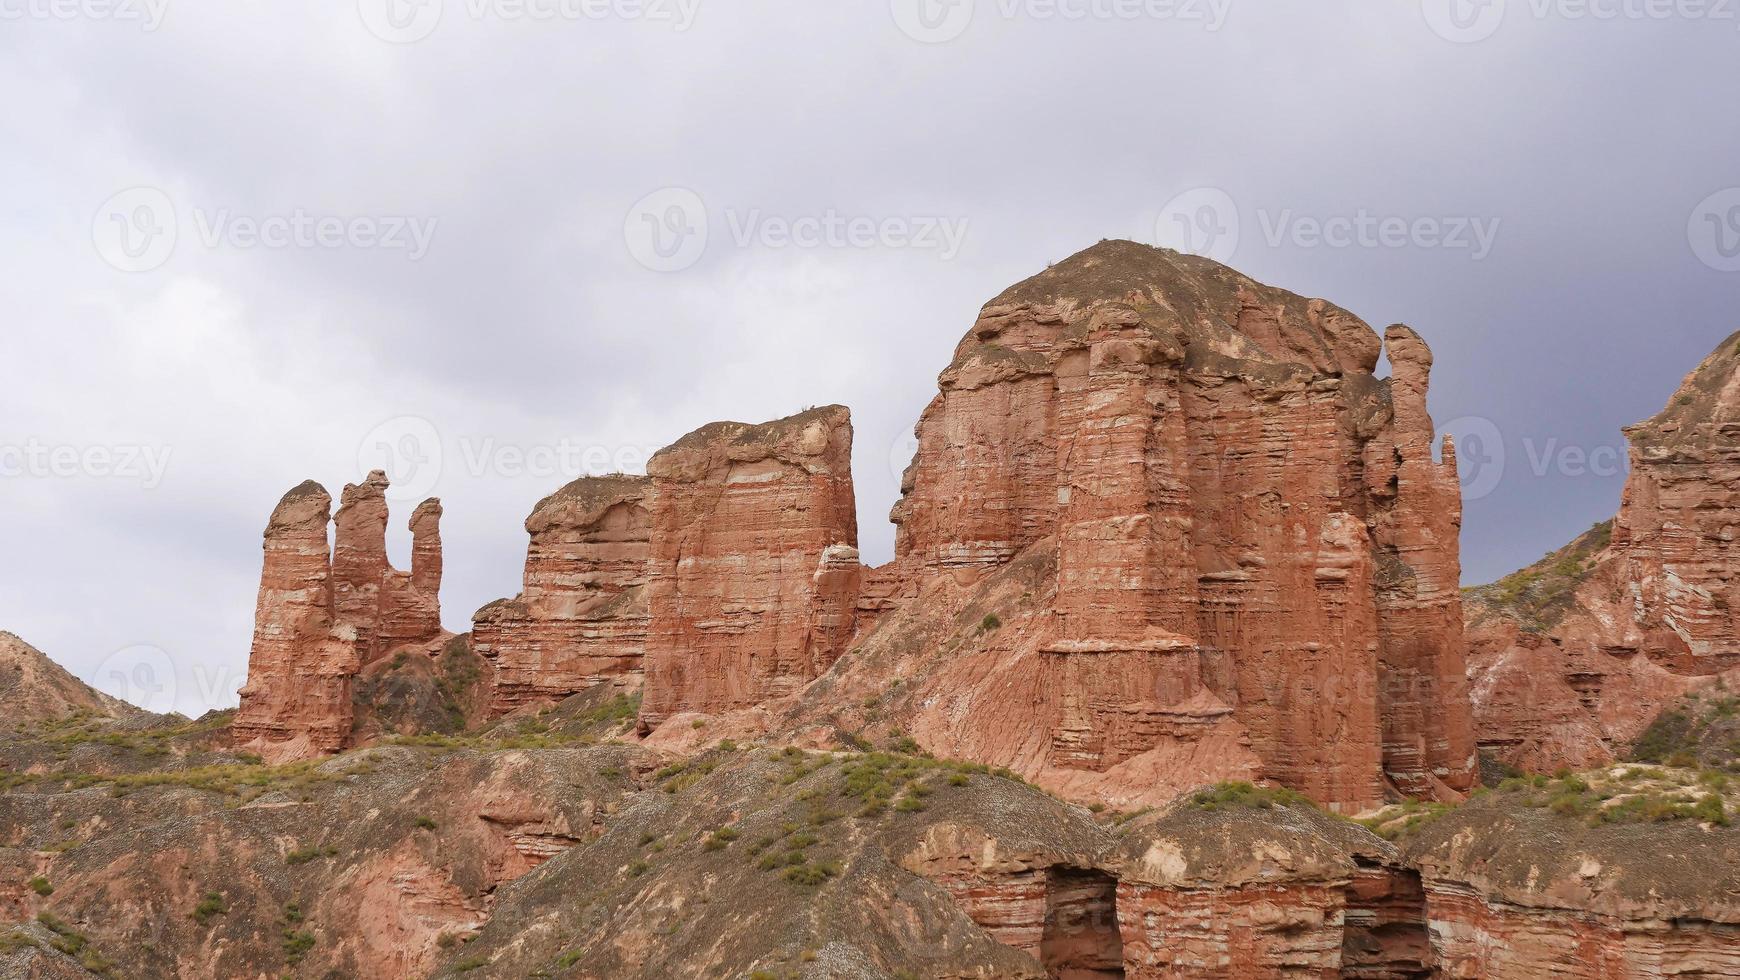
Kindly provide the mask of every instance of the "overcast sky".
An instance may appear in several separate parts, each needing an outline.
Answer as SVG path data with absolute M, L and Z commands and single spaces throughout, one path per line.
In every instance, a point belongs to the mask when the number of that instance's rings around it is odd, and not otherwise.
M 518 590 L 530 504 L 582 470 L 638 469 L 651 450 L 712 419 L 759 421 L 834 401 L 853 409 L 862 542 L 872 562 L 891 556 L 890 509 L 915 420 L 976 309 L 1006 286 L 1106 236 L 1203 250 L 1266 282 L 1420 330 L 1438 354 L 1431 406 L 1488 465 L 1472 467 L 1462 553 L 1469 583 L 1522 566 L 1617 509 L 1623 426 L 1659 411 L 1680 378 L 1740 322 L 1740 4 L 1562 6 L 1538 0 L 1258 3 L 1241 0 L 867 0 L 854 4 L 688 0 L 378 0 L 284 3 L 195 0 L 0 0 L 0 623 L 107 690 L 192 714 L 231 703 L 245 671 L 265 518 L 283 491 L 309 477 L 337 492 L 377 456 L 399 467 L 405 489 L 445 500 L 445 625 L 464 631 L 475 607 Z M 408 499 L 395 506 L 391 551 L 406 564 Z

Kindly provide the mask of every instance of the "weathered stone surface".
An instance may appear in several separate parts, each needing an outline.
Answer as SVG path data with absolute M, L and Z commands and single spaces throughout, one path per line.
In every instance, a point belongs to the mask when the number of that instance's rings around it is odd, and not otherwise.
M 1740 550 L 1734 528 L 1740 516 L 1740 333 L 1725 340 L 1684 382 L 1662 413 L 1627 429 L 1632 466 L 1617 519 L 1597 527 L 1535 565 L 1471 593 L 1467 611 L 1474 650 L 1471 666 L 1482 747 L 1512 765 L 1537 770 L 1600 765 L 1620 754 L 1662 709 L 1690 691 L 1709 686 L 1740 665 L 1740 628 L 1728 609 L 1740 596 Z
M 488 604 L 474 615 L 472 648 L 495 663 L 496 671 L 490 705 L 492 713 L 500 714 L 528 704 L 549 703 L 603 683 L 629 688 L 640 681 L 648 620 L 645 592 L 649 551 L 648 478 L 632 476 L 581 477 L 539 503 L 525 522 L 530 539 L 522 591 L 517 597 Z
M 973 710 L 923 708 L 909 727 L 924 744 L 1015 768 L 1051 787 L 1153 803 L 1173 781 L 1251 775 L 1276 780 L 1344 809 L 1375 804 L 1389 788 L 1414 796 L 1452 796 L 1472 784 L 1473 747 L 1463 662 L 1457 533 L 1461 509 L 1452 448 L 1435 462 L 1425 399 L 1431 355 L 1411 329 L 1392 326 L 1384 342 L 1346 311 L 1257 283 L 1209 260 L 1125 242 L 1103 242 L 1010 289 L 984 307 L 916 428 L 919 445 L 896 509 L 898 568 L 922 582 L 912 594 L 966 587 L 1032 549 L 1056 555 L 1049 606 L 1022 603 L 1020 627 L 971 644 L 990 648 L 972 671 L 920 677 L 931 704 L 972 700 Z M 876 648 L 880 631 L 909 634 L 922 625 L 880 598 L 881 614 L 854 645 Z M 914 616 L 954 615 L 961 605 L 925 597 Z M 1387 383 L 1372 375 L 1386 342 L 1395 374 Z M 1041 746 L 1010 732 L 1018 725 L 1044 732 Z
M 1685 820 L 1663 823 L 1587 826 L 1582 819 L 1560 817 L 1546 808 L 1514 807 L 1499 793 L 1425 825 L 1405 847 L 1404 860 L 1418 867 L 1424 882 L 1435 963 L 1445 977 L 1588 978 L 1726 977 L 1740 975 L 1740 876 L 1740 843 L 1734 831 Z
M 1392 867 L 1394 848 L 1361 829 L 1304 806 L 1277 806 L 1261 810 L 1201 806 L 1188 802 L 1134 822 L 1121 834 L 1117 902 L 1126 977 L 1136 980 L 1165 977 L 1418 976 L 1428 972 L 1424 907 L 1408 889 L 1406 872 Z
M 724 421 L 701 428 L 652 457 L 647 468 L 653 482 L 647 597 L 650 616 L 642 722 L 649 729 L 679 710 L 712 713 L 742 708 L 795 692 L 835 662 L 855 621 L 859 573 L 855 513 L 850 468 L 852 430 L 847 409 L 832 405 L 759 426 Z
M 439 501 L 426 501 L 412 516 L 414 568 L 410 575 L 390 568 L 385 556 L 386 477 L 376 470 L 362 484 L 346 485 L 330 551 L 327 534 L 332 498 L 320 485 L 309 480 L 287 493 L 276 507 L 264 533 L 264 559 L 247 680 L 232 731 L 237 744 L 277 762 L 332 753 L 350 746 L 354 719 L 353 680 L 364 667 L 405 646 L 427 646 L 442 638 L 438 600 L 440 578 Z

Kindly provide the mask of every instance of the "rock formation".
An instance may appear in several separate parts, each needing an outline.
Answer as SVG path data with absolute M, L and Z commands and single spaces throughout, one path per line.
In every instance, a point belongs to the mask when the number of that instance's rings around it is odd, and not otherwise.
M 107 718 L 130 718 L 145 714 L 142 710 L 126 702 L 98 691 L 83 683 L 40 651 L 10 632 L 0 631 L 0 703 L 5 704 L 8 720 L 14 723 L 52 722 L 85 715 Z
M 377 470 L 362 483 L 345 487 L 330 551 L 331 496 L 318 484 L 309 480 L 288 492 L 275 508 L 264 534 L 264 559 L 247 680 L 232 730 L 236 743 L 275 762 L 338 752 L 352 743 L 354 678 L 364 667 L 405 646 L 430 644 L 442 638 L 438 599 L 441 570 L 438 500 L 425 501 L 412 516 L 414 567 L 410 575 L 390 568 L 385 553 L 387 479 Z
M 603 683 L 629 687 L 640 682 L 648 619 L 645 591 L 649 549 L 648 480 L 644 476 L 581 477 L 538 503 L 525 523 L 530 540 L 521 594 L 489 604 L 475 614 L 472 643 L 476 652 L 494 662 L 496 673 L 489 708 L 498 715 L 528 704 L 547 704 Z
M 867 578 L 909 577 L 922 589 L 970 588 L 1025 554 L 1055 556 L 1055 573 L 1042 601 L 1022 603 L 1020 628 L 971 641 L 991 652 L 923 689 L 957 706 L 920 709 L 909 728 L 925 744 L 1003 765 L 1082 792 L 1257 773 L 1344 808 L 1363 808 L 1390 792 L 1449 797 L 1471 785 L 1473 748 L 1463 666 L 1457 534 L 1461 509 L 1452 448 L 1435 462 L 1425 396 L 1432 355 L 1411 329 L 1391 326 L 1383 342 L 1351 313 L 1262 285 L 1208 260 L 1125 242 L 1103 242 L 1016 286 L 987 304 L 940 379 L 940 391 L 917 424 L 918 452 L 903 481 L 895 562 Z M 877 649 L 881 632 L 931 629 L 889 611 L 901 601 L 883 597 L 856 644 Z M 923 593 L 922 613 L 953 616 L 976 600 Z M 1394 376 L 1386 383 L 1372 374 L 1387 344 Z M 1045 735 L 1037 746 L 1018 733 L 1037 726 Z
M 1483 747 L 1508 764 L 1543 771 L 1601 765 L 1622 751 L 1664 707 L 1740 665 L 1740 629 L 1729 609 L 1740 600 L 1740 551 L 1734 527 L 1740 522 L 1740 333 L 1726 339 L 1683 383 L 1662 413 L 1627 429 L 1631 467 L 1618 516 L 1528 569 L 1471 592 L 1468 605 L 1475 701 Z
M 832 405 L 761 425 L 726 422 L 704 426 L 653 456 L 647 468 L 652 481 L 647 602 L 650 616 L 642 723 L 652 729 L 676 711 L 719 712 L 748 707 L 798 690 L 833 664 L 843 651 L 855 622 L 859 581 L 855 507 L 850 469 L 852 429 L 847 409 Z
M 1513 977 L 1600 980 L 1605 978 L 1728 977 L 1740 975 L 1740 848 L 1731 829 L 1686 820 L 1625 826 L 1589 826 L 1542 808 L 1515 807 L 1502 793 L 1492 795 L 1427 824 L 1404 846 L 1403 861 L 1418 868 L 1425 892 L 1437 976 L 1457 978 Z

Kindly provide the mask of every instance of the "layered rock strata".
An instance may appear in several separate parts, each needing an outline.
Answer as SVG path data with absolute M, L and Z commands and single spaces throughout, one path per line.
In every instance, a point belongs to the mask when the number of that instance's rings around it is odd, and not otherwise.
M 1356 317 L 1331 305 L 1266 287 L 1210 261 L 1126 242 L 1103 242 L 1012 288 L 987 305 L 961 345 L 917 427 L 919 447 L 892 518 L 898 525 L 896 565 L 924 578 L 970 582 L 1042 543 L 1057 554 L 1056 598 L 1017 657 L 1037 656 L 1040 702 L 998 707 L 1026 715 L 1050 733 L 1040 768 L 1102 773 L 1211 734 L 1236 730 L 1267 776 L 1338 806 L 1362 808 L 1390 793 L 1449 797 L 1471 785 L 1473 748 L 1463 663 L 1457 535 L 1461 503 L 1452 448 L 1434 461 L 1426 391 L 1432 356 L 1413 330 L 1391 326 L 1383 342 Z M 1372 374 L 1386 345 L 1394 374 L 1386 382 Z
M 530 539 L 521 594 L 489 604 L 474 614 L 472 649 L 494 662 L 496 674 L 489 708 L 498 715 L 529 704 L 546 704 L 604 683 L 631 688 L 640 680 L 649 618 L 645 593 L 649 553 L 648 478 L 635 476 L 582 477 L 539 502 L 524 524 Z
M 674 712 L 727 712 L 795 692 L 833 664 L 845 648 L 856 621 L 860 571 L 850 465 L 852 432 L 848 410 L 832 405 L 759 426 L 728 422 L 702 427 L 654 456 L 649 463 L 650 556 L 646 594 L 650 621 L 646 650 L 642 727 L 653 728 Z
M 353 680 L 365 666 L 407 645 L 426 645 L 441 638 L 438 593 L 441 575 L 438 500 L 425 501 L 412 516 L 414 569 L 408 574 L 390 568 L 385 553 L 387 479 L 377 470 L 360 484 L 346 485 L 330 549 L 331 497 L 320 485 L 309 480 L 288 492 L 275 508 L 264 533 L 264 558 L 247 679 L 232 730 L 236 743 L 275 762 L 338 752 L 350 744 L 354 717 Z
M 1662 709 L 1740 666 L 1740 628 L 1730 610 L 1740 598 L 1740 551 L 1735 529 L 1740 523 L 1740 333 L 1728 338 L 1688 376 L 1662 413 L 1627 429 L 1631 467 L 1618 516 L 1530 568 L 1472 592 L 1468 604 L 1475 700 L 1483 747 L 1508 764 L 1539 770 L 1600 765 L 1620 755 Z
M 1724 977 L 1740 975 L 1740 881 L 1734 872 L 1740 852 L 1733 831 L 1691 821 L 1590 827 L 1542 808 L 1513 808 L 1488 799 L 1428 824 L 1406 845 L 1404 859 L 1419 868 L 1425 891 L 1435 976 L 1463 978 L 1501 977 L 1588 980 L 1619 977 Z

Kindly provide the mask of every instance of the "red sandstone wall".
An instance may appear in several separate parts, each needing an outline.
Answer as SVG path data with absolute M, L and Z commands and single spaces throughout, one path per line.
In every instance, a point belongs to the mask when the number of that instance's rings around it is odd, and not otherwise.
M 628 688 L 640 681 L 648 621 L 645 593 L 649 552 L 648 478 L 632 476 L 582 477 L 539 503 L 525 523 L 530 540 L 521 595 L 480 608 L 474 618 L 473 649 L 496 664 L 490 710 L 498 715 L 527 704 L 549 703 L 606 682 Z
M 1042 671 L 1058 694 L 1058 712 L 1036 718 L 1052 732 L 1048 766 L 1099 772 L 1213 728 L 1204 719 L 1230 715 L 1247 734 L 1266 776 L 1348 809 L 1377 803 L 1387 782 L 1410 795 L 1446 795 L 1472 785 L 1473 740 L 1463 667 L 1457 534 L 1461 511 L 1454 459 L 1434 462 L 1425 398 L 1431 356 L 1411 330 L 1393 327 L 1387 336 L 1396 376 L 1387 383 L 1373 377 L 1382 345 L 1370 328 L 1342 310 L 1262 286 L 1210 261 L 1111 241 L 1070 258 L 990 302 L 939 380 L 941 391 L 918 423 L 919 446 L 896 511 L 898 567 L 971 577 L 1055 533 L 1059 574 L 1051 637 L 1041 638 Z
M 848 410 L 834 405 L 759 426 L 719 422 L 696 431 L 654 456 L 647 467 L 654 486 L 648 503 L 651 525 L 647 596 L 650 616 L 642 722 L 649 729 L 678 711 L 720 712 L 741 708 L 796 691 L 838 659 L 854 619 L 858 593 L 856 520 L 850 470 L 851 428 Z

